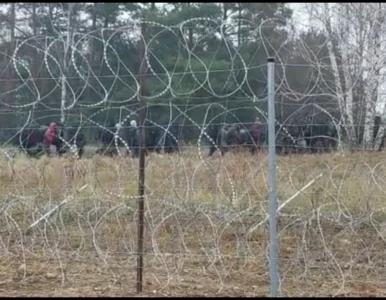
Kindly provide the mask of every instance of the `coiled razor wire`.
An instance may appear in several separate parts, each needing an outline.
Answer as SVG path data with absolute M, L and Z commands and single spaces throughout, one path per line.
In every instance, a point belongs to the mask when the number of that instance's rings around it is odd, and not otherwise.
M 223 31 L 225 23 L 219 23 L 209 18 L 193 18 L 175 25 L 167 26 L 156 22 L 144 21 L 134 22 L 126 26 L 114 29 L 105 28 L 84 34 L 76 32 L 71 40 L 63 36 L 54 37 L 44 36 L 33 37 L 18 42 L 12 57 L 13 67 L 22 84 L 12 92 L 16 93 L 25 86 L 34 96 L 36 100 L 23 104 L 12 104 L 1 102 L 11 109 L 35 109 L 39 104 L 52 109 L 47 102 L 54 89 L 61 88 L 63 98 L 63 87 L 70 93 L 64 93 L 66 98 L 61 110 L 70 111 L 78 107 L 83 108 L 96 108 L 111 101 L 111 104 L 117 103 L 113 98 L 114 83 L 119 82 L 132 91 L 132 95 L 118 102 L 120 106 L 139 97 L 140 86 L 134 72 L 122 61 L 112 43 L 113 38 L 118 35 L 129 32 L 135 32 L 138 42 L 145 44 L 144 58 L 148 68 L 148 75 L 156 78 L 163 88 L 156 94 L 145 97 L 150 101 L 155 100 L 163 96 L 168 92 L 174 97 L 190 95 L 202 89 L 217 98 L 228 98 L 240 91 L 254 102 L 257 96 L 248 84 L 248 67 L 242 56 Z M 231 84 L 236 88 L 225 94 L 218 94 L 211 84 L 210 76 L 212 73 L 216 74 L 216 70 L 212 70 L 211 63 L 207 65 L 195 52 L 201 41 L 214 33 L 221 34 L 220 42 L 224 42 L 230 58 L 231 67 L 223 88 Z M 172 84 L 176 72 L 170 71 L 152 51 L 152 44 L 158 42 L 157 38 L 164 33 L 171 34 L 178 39 L 181 50 L 187 53 L 187 64 L 179 82 L 189 74 L 197 85 L 192 90 L 181 93 Z M 45 71 L 55 83 L 54 87 L 43 98 L 35 82 L 31 71 L 22 58 L 21 52 L 28 47 L 43 55 Z M 85 45 L 89 45 L 94 40 L 103 44 L 103 62 L 111 74 L 107 75 L 114 80 L 110 87 L 106 87 L 94 72 L 84 52 Z M 115 132 L 111 131 L 91 118 L 112 108 L 110 105 L 90 115 L 82 117 L 76 135 L 86 123 L 90 123 L 114 135 L 114 144 L 120 157 L 122 155 L 118 147 L 118 140 L 123 144 L 127 151 L 130 151 L 129 146 L 119 134 L 120 128 L 136 113 L 132 111 L 119 122 Z M 204 22 L 210 30 L 190 48 L 184 34 L 185 28 L 189 26 L 198 25 Z M 190 120 L 200 131 L 198 142 L 198 148 L 199 156 L 208 170 L 208 163 L 204 160 L 201 150 L 201 142 L 203 135 L 218 149 L 216 144 L 205 131 L 206 125 L 201 126 L 175 105 L 169 102 L 170 107 L 179 111 L 180 115 Z M 82 103 L 81 96 L 89 85 L 91 77 L 98 86 L 100 99 L 90 104 Z M 160 29 L 157 33 L 145 40 L 139 29 L 143 23 L 150 27 Z M 79 86 L 76 93 L 69 83 L 70 77 L 69 73 L 70 67 L 75 71 Z M 201 82 L 192 66 L 193 61 L 198 63 L 204 69 L 205 77 Z M 225 170 L 232 192 L 231 203 L 238 202 L 233 182 L 227 170 Z M 75 135 L 73 146 L 61 137 L 60 138 L 76 158 L 78 154 Z M 236 60 L 241 63 L 244 74 L 240 82 L 236 78 L 235 72 L 241 71 L 234 68 Z M 152 120 L 147 120 L 152 124 L 164 130 L 164 138 L 167 133 L 174 141 L 178 142 L 177 138 L 167 129 L 159 125 Z M 58 56 L 58 49 L 64 49 L 70 59 L 65 69 L 61 61 L 68 58 Z M 167 78 L 166 83 L 152 66 L 152 60 L 160 66 Z M 125 76 L 134 84 L 128 86 L 123 78 L 120 70 L 127 72 Z M 281 126 L 290 139 L 296 144 L 295 138 L 291 136 L 286 128 Z M 30 121 L 31 112 L 21 130 L 28 127 Z M 222 194 L 225 195 L 219 183 L 219 172 L 216 176 L 216 181 Z M 234 114 L 219 103 L 225 113 Z M 115 68 L 111 65 L 110 60 L 116 60 L 117 64 Z M 267 114 L 257 108 L 258 112 L 266 118 Z M 179 50 L 177 60 L 182 58 L 183 54 Z M 23 77 L 22 72 L 29 74 L 27 78 Z M 247 87 L 248 92 L 244 90 L 243 86 Z M 98 91 L 93 86 L 93 91 Z M 74 42 L 76 36 L 78 42 Z
M 34 118 L 34 114 L 41 106 L 59 113 L 59 109 L 52 106 L 54 90 L 66 88 L 63 110 L 67 115 L 80 110 L 75 136 L 72 142 L 60 137 L 75 158 L 78 154 L 75 138 L 85 126 L 92 125 L 114 136 L 113 142 L 120 159 L 124 157 L 117 144 L 122 144 L 127 151 L 133 150 L 119 131 L 137 117 L 138 111 L 127 107 L 138 100 L 141 87 L 137 77 L 139 72 L 125 63 L 114 45 L 116 36 L 132 34 L 131 40 L 145 45 L 143 57 L 131 58 L 146 63 L 149 77 L 156 81 L 157 89 L 153 94 L 144 96 L 150 105 L 169 107 L 168 124 L 160 124 L 150 119 L 146 120 L 162 131 L 164 140 L 167 135 L 178 144 L 178 138 L 169 128 L 180 118 L 187 120 L 199 131 L 197 143 L 198 164 L 188 169 L 187 159 L 180 155 L 164 158 L 176 169 L 162 177 L 159 187 L 146 183 L 147 224 L 151 237 L 149 253 L 167 270 L 167 286 L 172 278 L 166 263 L 168 255 L 162 251 L 162 241 L 157 235 L 169 219 L 174 221 L 181 237 L 179 241 L 182 248 L 179 258 L 183 261 L 192 254 L 184 234 L 189 228 L 204 224 L 210 228 L 208 234 L 212 239 L 197 241 L 201 248 L 201 254 L 207 261 L 206 268 L 214 270 L 219 278 L 219 286 L 224 287 L 224 277 L 219 270 L 227 255 L 219 245 L 225 230 L 233 230 L 235 234 L 237 257 L 245 256 L 256 260 L 261 247 L 248 242 L 256 230 L 265 226 L 267 215 L 264 208 L 265 195 L 261 195 L 247 209 L 239 208 L 253 185 L 252 178 L 263 169 L 255 161 L 253 167 L 254 173 L 246 178 L 251 184 L 242 191 L 223 159 L 207 159 L 203 151 L 203 137 L 218 150 L 220 149 L 207 131 L 214 121 L 227 115 L 242 123 L 235 112 L 243 107 L 229 109 L 221 103 L 195 103 L 194 93 L 202 91 L 217 99 L 227 99 L 240 93 L 254 105 L 256 112 L 267 120 L 267 115 L 257 104 L 267 99 L 258 94 L 248 80 L 252 69 L 264 68 L 265 65 L 249 65 L 224 29 L 232 30 L 235 25 L 217 22 L 209 18 L 192 18 L 177 24 L 169 26 L 155 22 L 139 21 L 114 29 L 106 28 L 86 33 L 75 32 L 71 43 L 65 36 L 52 37 L 38 36 L 19 41 L 11 58 L 18 84 L 13 90 L 0 94 L 0 102 L 11 110 L 28 112 L 17 135 L 32 124 L 49 117 Z M 136 214 L 135 201 L 138 196 L 125 192 L 125 185 L 130 179 L 137 180 L 137 166 L 135 160 L 120 160 L 116 166 L 96 165 L 91 167 L 81 160 L 74 163 L 74 168 L 82 169 L 93 178 L 90 196 L 74 195 L 64 201 L 66 209 L 58 209 L 56 219 L 43 218 L 48 211 L 53 211 L 57 206 L 50 202 L 35 208 L 30 217 L 31 224 L 37 224 L 32 235 L 44 237 L 46 246 L 55 253 L 59 253 L 59 239 L 65 238 L 64 214 L 70 215 L 77 223 L 83 234 L 89 229 L 92 233 L 92 244 L 98 256 L 105 265 L 109 266 L 108 258 L 109 250 L 103 244 L 98 232 L 107 224 L 106 220 L 115 214 L 117 221 L 123 215 L 131 217 Z M 375 213 L 385 213 L 385 208 L 373 209 L 362 214 L 350 212 L 338 195 L 336 201 L 316 205 L 308 210 L 291 203 L 291 207 L 278 212 L 279 220 L 286 220 L 287 228 L 296 223 L 318 227 L 322 233 L 320 221 L 351 229 L 370 224 L 379 231 Z M 279 70 L 276 92 L 295 101 L 317 96 L 314 89 L 323 83 L 323 68 L 318 65 L 316 80 L 303 94 L 291 88 L 286 76 L 287 66 L 280 53 L 288 39 L 276 48 L 264 34 L 265 21 L 257 27 L 257 40 L 267 56 L 274 56 Z M 0 220 L 10 228 L 16 227 L 19 232 L 22 227 L 16 220 L 18 205 L 28 205 L 44 196 L 44 172 L 30 165 L 25 168 L 39 174 L 39 187 L 24 196 L 24 191 L 8 192 L 7 200 L 0 205 Z M 199 54 L 198 50 L 207 37 L 216 35 L 225 46 L 230 68 L 221 88 L 216 90 L 211 79 L 221 70 L 214 70 L 214 59 L 209 62 Z M 29 48 L 42 57 L 42 67 L 48 78 L 42 78 L 54 82 L 53 88 L 44 95 L 35 82 L 31 68 L 23 57 Z M 218 192 L 216 196 L 210 196 L 201 203 L 193 203 L 190 198 L 197 190 L 198 172 L 203 166 L 212 175 Z M 167 64 L 154 52 L 155 46 L 164 33 L 179 39 L 174 64 Z M 84 48 L 95 42 L 102 44 L 102 63 L 110 74 L 98 76 Z M 205 23 L 207 32 L 191 46 L 185 35 L 186 29 Z M 113 130 L 101 123 L 101 115 L 118 109 L 123 113 Z M 380 164 L 368 169 L 370 180 L 383 191 Z M 20 100 L 26 92 L 34 99 L 27 103 L 8 103 L 3 100 L 7 93 L 13 93 Z M 158 189 L 166 186 L 171 190 L 175 189 L 175 199 L 164 199 L 158 195 Z M 194 120 L 188 113 L 198 108 L 205 108 L 202 125 Z M 150 37 L 143 37 L 140 32 L 141 23 L 158 30 Z M 297 140 L 286 126 L 275 120 L 280 129 L 296 146 Z M 99 173 L 108 170 L 115 174 L 114 183 L 109 185 Z M 329 111 L 313 103 L 316 109 L 329 117 L 338 129 L 339 123 Z M 115 87 L 118 83 L 128 93 L 121 99 L 115 99 Z M 194 103 L 190 107 L 175 104 L 173 100 L 183 97 Z M 334 168 L 325 175 L 340 194 L 340 187 L 333 179 Z M 293 178 L 296 168 L 289 174 L 288 183 L 295 190 L 300 190 Z M 135 254 L 131 233 L 125 254 Z M 21 185 L 23 175 L 17 173 L 10 185 Z M 84 96 L 86 89 L 91 89 L 98 97 L 85 100 Z M 182 82 L 188 78 L 193 83 L 183 90 L 179 88 Z M 232 223 L 238 223 L 242 228 L 243 234 L 232 228 Z M 252 21 L 241 19 L 241 25 L 255 26 Z M 0 148 L 9 162 L 14 158 L 4 149 Z M 214 107 L 222 111 L 213 116 L 209 114 Z M 185 185 L 183 193 L 176 188 L 182 181 Z M 62 55 L 58 49 L 68 49 L 67 58 Z M 180 62 L 184 62 L 183 71 L 177 72 Z M 70 84 L 72 79 L 77 79 L 77 88 Z M 110 78 L 108 86 L 101 78 Z M 125 234 L 130 230 L 125 222 L 124 229 Z M 58 234 L 53 237 L 48 235 L 51 230 Z M 325 244 L 325 251 L 330 254 L 330 247 Z M 120 199 L 120 204 L 113 203 L 113 199 Z M 228 204 L 216 199 L 228 199 Z M 88 109 L 94 109 L 90 114 L 84 113 Z M 49 241 L 56 238 L 54 247 Z M 63 63 L 64 59 L 68 59 L 66 68 Z M 88 203 L 81 208 L 79 203 Z M 92 214 L 96 220 L 90 222 Z M 72 182 L 69 177 L 65 182 Z M 303 109 L 311 104 L 298 108 Z M 171 113 L 177 111 L 177 116 Z
M 149 100 L 155 100 L 160 98 L 168 92 L 174 97 L 188 96 L 202 89 L 217 99 L 230 97 L 239 91 L 254 102 L 258 97 L 248 83 L 248 72 L 250 68 L 259 68 L 264 66 L 255 66 L 249 67 L 238 50 L 224 31 L 225 23 L 219 23 L 210 18 L 192 18 L 175 25 L 167 26 L 157 22 L 145 21 L 136 21 L 115 29 L 105 28 L 83 34 L 75 32 L 71 41 L 67 41 L 65 36 L 54 37 L 46 36 L 32 37 L 18 42 L 12 57 L 13 67 L 21 83 L 17 88 L 9 92 L 16 93 L 22 88 L 27 87 L 34 96 L 35 100 L 24 104 L 12 104 L 1 101 L 4 105 L 14 109 L 24 109 L 39 104 L 49 107 L 49 96 L 57 88 L 68 90 L 63 111 L 69 111 L 75 108 L 94 108 L 107 103 L 118 103 L 122 105 L 138 98 L 140 86 L 134 71 L 122 61 L 112 43 L 112 39 L 121 34 L 134 33 L 136 41 L 145 44 L 144 58 L 148 67 L 148 75 L 158 80 L 158 84 L 164 87 L 159 92 L 145 97 Z M 214 34 L 220 35 L 219 42 L 224 43 L 228 53 L 230 65 L 229 74 L 223 87 L 235 86 L 233 90 L 225 94 L 218 94 L 213 87 L 210 78 L 210 74 L 216 74 L 217 70 L 211 69 L 212 61 L 208 66 L 195 52 L 201 42 Z M 22 58 L 21 51 L 25 52 L 27 47 L 43 55 L 45 71 L 56 84 L 43 98 L 33 79 L 31 71 Z M 171 71 L 152 51 L 152 44 L 159 42 L 157 38 L 165 33 L 177 37 L 180 48 L 175 65 Z M 111 87 L 106 87 L 94 72 L 83 49 L 95 41 L 103 44 L 103 59 L 101 63 L 106 65 L 111 74 L 106 76 L 112 79 Z M 184 33 L 186 27 L 197 26 L 204 22 L 208 28 L 208 32 L 190 48 Z M 91 87 L 96 92 L 98 91 L 90 83 L 91 77 L 99 88 L 100 100 L 87 104 L 82 102 L 81 97 L 87 87 Z M 172 84 L 176 75 L 181 75 L 179 82 L 190 75 L 197 86 L 182 93 Z M 258 28 L 261 42 L 268 56 L 274 51 L 280 62 L 280 68 L 286 69 L 278 54 L 278 50 L 273 48 L 264 36 L 261 29 L 265 26 L 264 21 Z M 123 84 L 132 94 L 125 99 L 118 101 L 113 99 L 113 88 L 116 82 Z M 139 29 L 142 24 L 146 24 L 150 27 L 159 29 L 157 33 L 145 40 Z M 62 65 L 63 57 L 58 57 L 58 49 L 68 49 L 69 64 L 64 70 Z M 178 62 L 185 54 L 181 52 L 186 52 L 187 58 L 185 70 L 181 73 L 174 72 Z M 191 64 L 196 61 L 204 70 L 205 77 L 201 82 Z M 279 123 L 280 127 L 295 145 L 296 140 L 283 125 Z M 69 82 L 70 78 L 76 78 L 78 82 L 77 92 L 72 88 Z M 162 75 L 167 77 L 165 82 L 155 70 L 153 62 L 163 70 Z M 286 80 L 284 76 L 278 84 L 277 90 L 282 89 Z M 235 75 L 241 71 L 244 73 L 239 82 Z M 71 68 L 75 71 L 76 76 L 71 77 L 68 73 Z M 235 69 L 236 60 L 242 65 L 241 69 Z M 249 20 L 240 20 L 247 25 L 253 25 Z M 134 84 L 129 85 L 123 80 L 123 76 Z M 111 60 L 116 60 L 115 68 L 111 65 Z M 22 72 L 28 73 L 28 78 L 23 78 Z M 259 109 L 259 113 L 267 117 L 266 113 Z M 234 26 L 227 24 L 228 28 Z M 127 73 L 122 74 L 121 70 Z M 0 96 L 5 96 L 3 92 Z

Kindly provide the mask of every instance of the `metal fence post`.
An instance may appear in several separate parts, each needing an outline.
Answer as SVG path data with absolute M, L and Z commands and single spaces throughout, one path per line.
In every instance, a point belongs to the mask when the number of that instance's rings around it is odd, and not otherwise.
M 143 260 L 144 238 L 144 211 L 145 179 L 145 136 L 146 132 L 144 128 L 147 111 L 147 102 L 145 96 L 147 90 L 146 81 L 147 65 L 145 60 L 147 43 L 147 23 L 142 23 L 141 33 L 144 39 L 143 54 L 140 69 L 140 86 L 139 125 L 140 135 L 139 147 L 140 145 L 139 154 L 138 195 L 138 223 L 137 268 L 137 282 L 136 287 L 137 293 L 141 293 L 143 289 Z
M 277 297 L 278 291 L 278 272 L 277 259 L 278 255 L 277 250 L 277 198 L 276 175 L 276 149 L 275 118 L 275 67 L 274 58 L 268 58 L 268 178 L 269 200 L 269 229 L 270 233 L 269 244 L 269 263 L 270 285 L 270 297 Z

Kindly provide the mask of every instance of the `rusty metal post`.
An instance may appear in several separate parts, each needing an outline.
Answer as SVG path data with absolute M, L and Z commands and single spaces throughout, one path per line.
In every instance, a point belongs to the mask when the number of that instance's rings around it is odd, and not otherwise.
M 144 128 L 147 111 L 147 102 L 145 97 L 146 93 L 146 81 L 147 65 L 145 57 L 146 53 L 147 41 L 146 37 L 147 33 L 147 24 L 143 23 L 141 28 L 141 32 L 144 42 L 142 60 L 140 67 L 140 75 L 139 82 L 140 80 L 139 117 L 139 131 L 140 129 L 139 153 L 138 195 L 138 228 L 137 260 L 137 282 L 136 287 L 137 293 L 141 293 L 143 289 L 143 260 L 144 238 L 144 205 L 145 183 L 145 126 Z

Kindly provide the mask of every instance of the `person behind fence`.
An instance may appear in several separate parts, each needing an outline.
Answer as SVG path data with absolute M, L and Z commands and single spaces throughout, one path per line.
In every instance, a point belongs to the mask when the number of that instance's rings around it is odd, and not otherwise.
M 55 122 L 51 122 L 45 132 L 43 141 L 43 145 L 46 152 L 48 154 L 50 153 L 50 149 L 56 132 L 57 126 Z
M 260 142 L 261 136 L 261 125 L 259 117 L 256 117 L 255 122 L 252 126 L 251 129 L 251 133 L 254 143 L 256 143 L 256 146 L 258 146 Z
M 220 149 L 222 153 L 222 155 L 224 155 L 225 151 L 229 149 L 229 148 L 238 144 L 239 136 L 239 128 L 238 124 L 227 124 L 222 127 L 220 134 L 221 134 L 221 138 Z
M 128 141 L 129 147 L 133 157 L 139 157 L 139 132 L 136 120 L 131 120 L 130 123 L 130 125 L 128 133 Z

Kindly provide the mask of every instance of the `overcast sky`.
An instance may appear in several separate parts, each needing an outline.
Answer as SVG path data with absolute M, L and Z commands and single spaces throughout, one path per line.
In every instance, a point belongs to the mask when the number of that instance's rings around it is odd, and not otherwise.
M 305 30 L 311 26 L 311 25 L 309 14 L 307 9 L 306 8 L 306 3 L 286 3 L 287 6 L 293 10 L 293 22 L 297 30 Z M 312 25 L 315 25 L 313 21 Z

